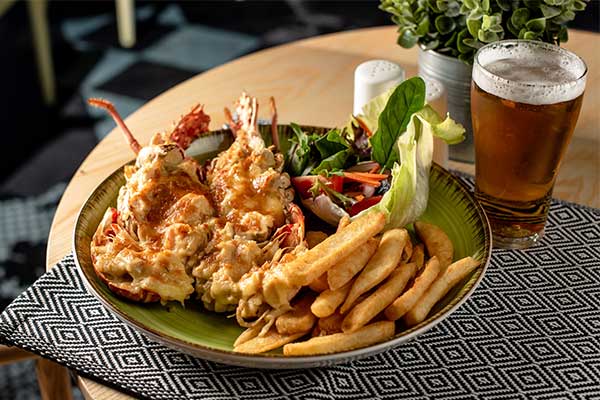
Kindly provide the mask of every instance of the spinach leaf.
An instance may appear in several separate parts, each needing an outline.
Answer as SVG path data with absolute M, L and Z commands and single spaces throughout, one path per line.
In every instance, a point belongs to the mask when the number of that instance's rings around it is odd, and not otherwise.
M 342 135 L 339 129 L 332 129 L 321 137 L 315 141 L 315 145 L 320 155 L 321 159 L 324 159 L 333 155 L 350 147 L 350 145 L 347 141 Z
M 370 140 L 372 148 L 372 158 L 385 168 L 391 168 L 394 162 L 399 161 L 399 153 L 396 144 L 398 138 L 406 129 L 412 115 L 416 112 L 423 108 L 425 101 L 425 84 L 422 78 L 418 77 L 413 77 L 400 84 L 394 91 L 388 100 L 385 107 L 379 116 L 377 130 Z
M 311 170 L 311 174 L 318 174 L 324 172 L 333 172 L 336 170 L 340 170 L 344 168 L 348 160 L 354 153 L 352 149 L 347 149 L 338 152 L 322 160 L 317 167 Z

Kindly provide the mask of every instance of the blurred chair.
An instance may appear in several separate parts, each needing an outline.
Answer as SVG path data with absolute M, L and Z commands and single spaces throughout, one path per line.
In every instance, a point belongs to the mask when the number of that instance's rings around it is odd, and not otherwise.
M 118 33 L 119 41 L 122 47 L 126 48 L 130 48 L 134 46 L 136 41 L 135 18 L 135 11 L 134 0 L 116 0 L 116 14 Z
M 46 104 L 50 105 L 54 104 L 56 97 L 56 91 L 54 75 L 54 70 L 51 51 L 50 36 L 47 17 L 47 10 L 48 4 L 47 0 L 28 0 L 27 2 L 33 38 L 34 46 L 43 98 Z M 119 41 L 122 47 L 129 48 L 134 46 L 136 41 L 135 26 L 135 11 L 134 0 L 115 0 L 117 22 Z M 0 17 L 12 7 L 16 2 L 16 0 L 2 0 L 0 3 Z
M 57 399 L 66 400 L 72 400 L 71 380 L 67 369 L 51 361 L 40 358 L 36 355 L 15 347 L 11 347 L 0 345 L 0 365 L 13 363 L 23 361 L 29 359 L 37 359 L 36 364 L 36 373 L 38 381 L 41 398 L 44 400 L 53 400 Z
M 38 357 L 36 355 L 15 347 L 11 347 L 0 345 L 0 365 L 12 363 Z

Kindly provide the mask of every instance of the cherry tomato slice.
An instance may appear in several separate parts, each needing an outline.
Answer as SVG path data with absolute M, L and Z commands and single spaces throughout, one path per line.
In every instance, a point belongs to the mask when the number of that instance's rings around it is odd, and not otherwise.
M 310 190 L 314 183 L 317 178 L 324 182 L 333 190 L 341 194 L 343 190 L 344 177 L 335 175 L 328 178 L 322 176 L 310 175 L 308 176 L 304 176 L 292 177 L 291 180 L 294 187 L 297 192 L 302 199 L 306 199 L 312 196 Z
M 331 189 L 339 193 L 343 193 L 343 189 L 344 177 L 339 175 L 334 175 L 328 178 L 328 179 Z
M 310 189 L 313 185 L 317 176 L 299 176 L 297 177 L 292 177 L 291 182 L 299 196 L 303 199 L 307 199 L 307 198 L 311 197 Z
M 350 210 L 348 210 L 349 215 L 352 216 L 356 215 L 362 211 L 376 204 L 380 201 L 383 196 L 379 195 L 377 196 L 373 196 L 369 198 L 366 198 L 356 203 L 351 206 Z

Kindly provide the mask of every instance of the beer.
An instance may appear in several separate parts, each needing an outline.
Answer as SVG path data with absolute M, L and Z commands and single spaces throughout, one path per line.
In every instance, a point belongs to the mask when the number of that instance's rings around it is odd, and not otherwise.
M 509 248 L 524 248 L 530 246 L 542 237 L 554 184 L 560 164 L 573 133 L 582 103 L 585 84 L 586 67 L 582 60 L 567 51 L 555 46 L 539 42 L 510 40 L 499 42 L 483 47 L 476 55 L 471 93 L 471 109 L 476 152 L 476 196 L 483 206 L 492 226 L 495 246 Z

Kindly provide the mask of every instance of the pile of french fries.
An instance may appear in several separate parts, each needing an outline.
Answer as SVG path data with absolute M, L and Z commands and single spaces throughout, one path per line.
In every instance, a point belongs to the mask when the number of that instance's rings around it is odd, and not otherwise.
M 352 350 L 388 340 L 396 334 L 396 321 L 403 320 L 399 326 L 410 327 L 423 322 L 437 302 L 479 265 L 479 261 L 469 257 L 453 262 L 454 251 L 452 242 L 441 228 L 425 222 L 416 222 L 413 227 L 420 242 L 414 244 L 407 229 L 391 229 L 381 234 L 385 223 L 384 214 L 371 213 L 350 223 L 347 219 L 341 221 L 336 233 L 330 236 L 320 232 L 307 232 L 307 240 L 310 249 L 286 265 L 278 281 L 274 283 L 278 298 L 291 300 L 288 307 L 269 324 L 266 320 L 260 321 L 242 333 L 234 344 L 234 351 L 254 354 L 269 351 L 283 346 L 283 354 L 294 356 L 324 354 Z M 309 339 L 294 343 L 305 336 Z

